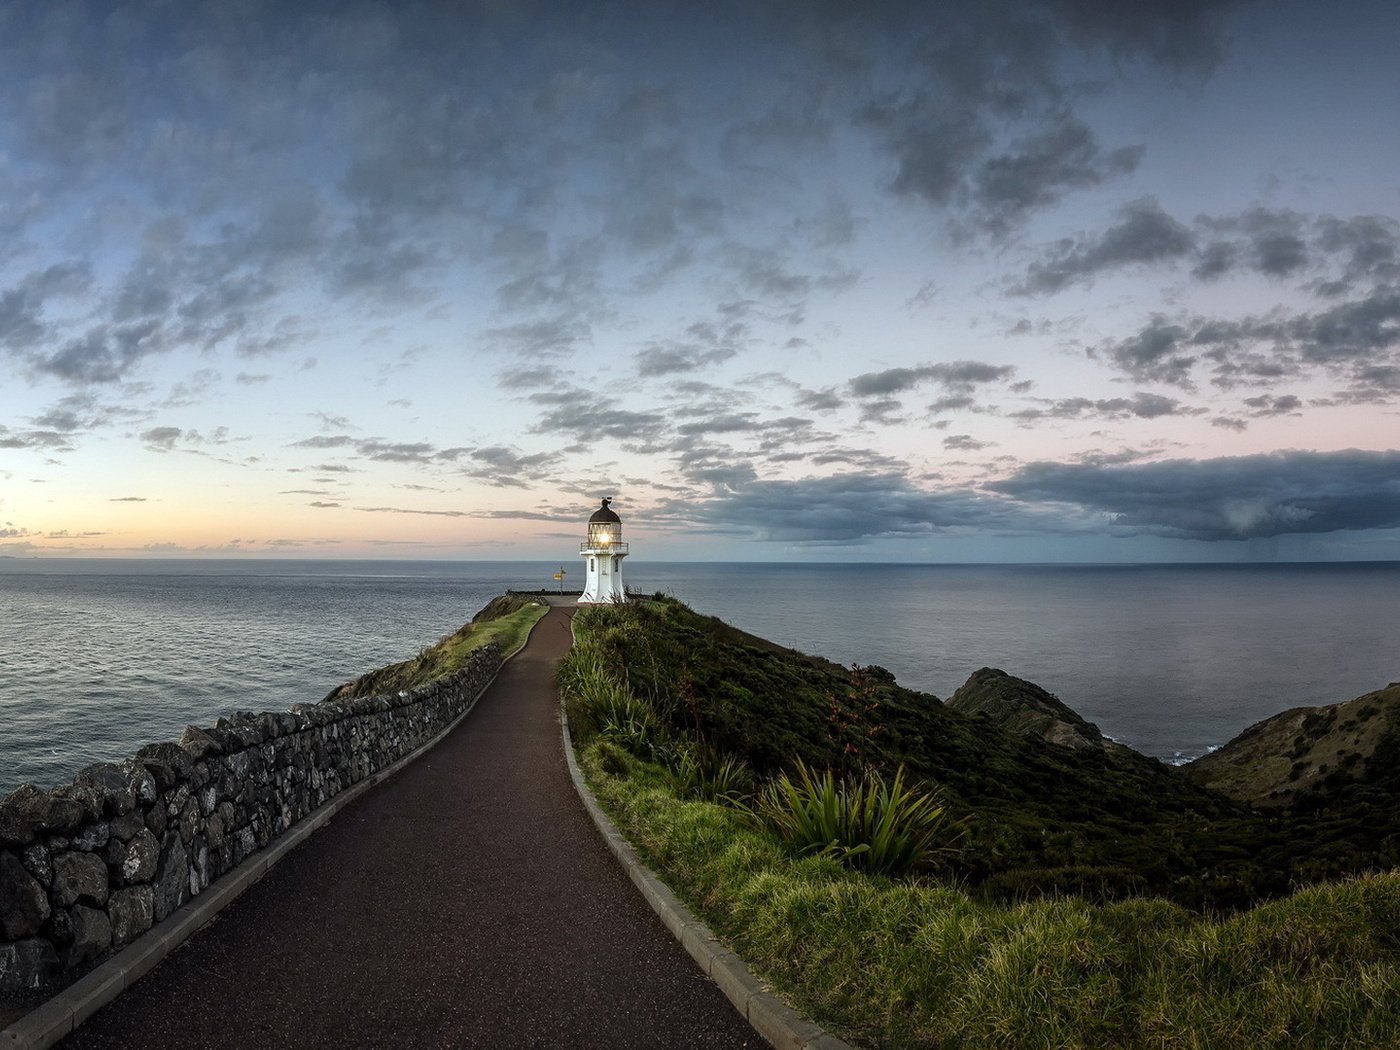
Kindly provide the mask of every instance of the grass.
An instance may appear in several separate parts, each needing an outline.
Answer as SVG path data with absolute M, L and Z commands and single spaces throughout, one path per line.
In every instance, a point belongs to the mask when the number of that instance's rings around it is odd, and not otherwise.
M 503 596 L 493 600 L 472 622 L 420 651 L 414 658 L 381 668 L 334 690 L 330 696 L 353 697 L 386 694 L 416 687 L 459 670 L 473 651 L 491 642 L 497 643 L 504 658 L 523 646 L 531 628 L 549 610 L 546 604 L 515 596 Z
M 1058 1048 L 1338 1048 L 1400 1045 L 1400 872 L 1323 881 L 1254 906 L 1202 911 L 1153 895 L 1093 900 L 1053 890 L 1027 864 L 1014 831 L 997 827 L 1013 811 L 995 790 L 976 795 L 989 764 L 1005 777 L 1033 759 L 977 722 L 981 748 L 953 720 L 930 706 L 923 734 L 907 712 L 920 702 L 897 692 L 877 667 L 862 669 L 835 702 L 815 707 L 825 720 L 802 725 L 803 712 L 769 691 L 776 684 L 799 685 L 789 703 L 820 701 L 841 680 L 825 662 L 747 643 L 734 631 L 704 633 L 688 609 L 667 604 L 655 610 L 590 612 L 575 620 L 580 639 L 560 676 L 566 702 L 585 724 L 577 737 L 584 774 L 615 823 L 680 897 L 765 979 L 804 1013 L 859 1045 L 883 1047 Z M 949 762 L 949 744 L 931 741 L 934 729 L 965 747 L 961 766 L 949 764 L 964 801 L 980 796 L 993 804 L 975 811 L 980 858 L 955 877 L 893 877 L 845 868 L 830 852 L 796 855 L 740 808 L 689 797 L 672 758 L 696 746 L 771 776 L 760 757 L 790 743 L 792 757 L 846 769 L 888 754 L 892 737 L 917 742 Z M 1136 869 L 1106 876 L 1074 855 L 1122 795 L 1156 783 L 1168 796 L 1158 810 L 1129 795 L 1155 826 L 1130 829 L 1143 851 L 1190 853 L 1180 836 L 1214 816 L 1208 807 L 1172 824 L 1159 822 L 1176 802 L 1171 779 L 1145 779 L 1140 767 L 1069 756 L 1064 763 L 1031 767 L 1043 794 L 1024 803 L 1052 850 L 1064 856 L 1058 883 L 1145 879 Z M 606 733 L 596 712 L 638 704 L 650 709 L 645 744 Z M 1078 817 L 1051 824 L 1057 807 L 1085 807 Z M 727 683 L 687 660 L 717 660 Z M 1214 857 L 1233 857 L 1223 823 Z M 1012 892 L 988 893 L 987 883 L 1006 877 Z
M 614 821 L 674 890 L 752 966 L 806 1014 L 862 1045 L 912 1047 L 1370 1047 L 1400 1044 L 1400 875 L 1391 873 L 1317 886 L 1225 919 L 1204 918 L 1159 898 L 1096 904 L 1075 898 L 1043 899 L 1012 906 L 984 903 L 956 887 L 925 878 L 899 880 L 849 871 L 830 857 L 795 858 L 731 807 L 676 798 L 665 768 L 633 758 L 619 765 L 605 741 L 594 741 L 581 755 L 585 775 Z

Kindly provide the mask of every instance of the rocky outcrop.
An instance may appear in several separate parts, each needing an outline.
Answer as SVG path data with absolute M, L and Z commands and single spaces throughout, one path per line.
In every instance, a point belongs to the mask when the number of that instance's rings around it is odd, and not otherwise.
M 278 713 L 238 713 L 211 726 L 186 728 L 179 741 L 147 745 L 126 763 L 93 765 L 79 773 L 71 784 L 45 791 L 25 784 L 0 802 L 0 994 L 22 994 L 58 985 L 131 942 L 342 791 L 414 751 L 469 708 L 501 665 L 499 649 L 492 643 L 474 652 L 464 667 L 419 688 L 390 695 L 329 699 Z
M 984 667 L 974 673 L 946 702 L 946 707 L 967 715 L 983 715 L 1009 730 L 1071 749 L 1127 750 L 1102 735 L 1096 725 L 1085 720 L 1055 696 L 1034 683 L 1010 675 L 999 669 Z

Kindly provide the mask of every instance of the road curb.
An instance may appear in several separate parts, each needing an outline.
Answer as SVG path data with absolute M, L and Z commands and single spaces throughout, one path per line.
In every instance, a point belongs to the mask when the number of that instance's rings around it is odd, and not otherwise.
M 584 779 L 575 755 L 566 711 L 561 698 L 560 717 L 562 744 L 571 779 L 583 804 L 606 843 L 659 918 L 706 975 L 717 984 L 736 1009 L 766 1041 L 779 1050 L 855 1050 L 850 1045 L 811 1022 L 772 993 L 753 975 L 741 958 L 729 949 L 682 903 L 665 883 L 647 866 L 602 809 Z
M 266 847 L 214 882 L 203 892 L 112 957 L 0 1031 L 0 1050 L 48 1050 L 148 973 L 258 881 L 283 857 L 330 821 L 343 808 L 435 747 L 469 715 L 507 663 L 524 648 L 543 617 L 530 627 L 520 647 L 502 659 L 501 664 L 464 711 L 435 736 L 388 767 L 369 776 L 341 792 Z

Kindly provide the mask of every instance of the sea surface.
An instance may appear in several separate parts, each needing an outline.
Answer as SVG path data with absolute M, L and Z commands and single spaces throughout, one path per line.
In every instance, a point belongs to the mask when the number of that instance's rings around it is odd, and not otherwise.
M 1400 679 L 1400 563 L 1219 566 L 930 566 L 926 565 L 629 563 L 626 583 L 640 593 L 666 592 L 753 633 L 843 663 L 882 664 L 910 687 L 947 697 L 979 666 L 998 666 L 1048 688 L 1115 739 L 1169 762 L 1197 757 L 1254 722 L 1290 707 L 1343 701 Z M 492 597 L 507 589 L 547 586 L 557 563 L 502 562 L 0 559 L 0 795 L 22 783 L 61 784 L 88 763 L 123 759 L 144 743 L 175 738 L 186 724 L 207 724 L 234 710 L 281 710 L 296 702 L 314 702 L 353 676 L 411 655 L 464 623 Z

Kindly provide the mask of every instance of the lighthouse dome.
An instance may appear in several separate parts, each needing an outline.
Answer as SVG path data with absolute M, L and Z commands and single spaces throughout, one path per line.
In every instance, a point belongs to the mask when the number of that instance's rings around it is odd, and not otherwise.
M 611 501 L 609 498 L 602 499 L 600 508 L 593 513 L 588 520 L 590 524 L 599 523 L 620 523 L 620 519 L 618 515 L 610 509 L 609 505 Z

